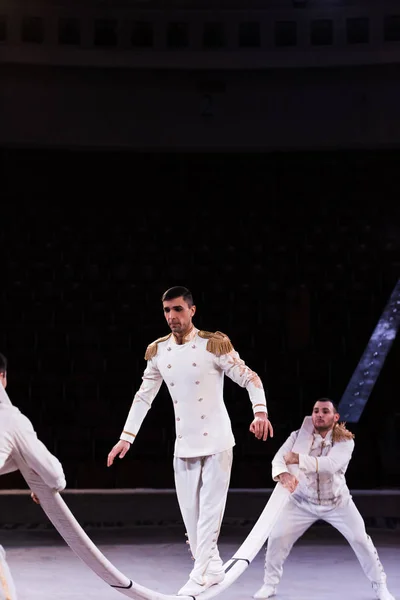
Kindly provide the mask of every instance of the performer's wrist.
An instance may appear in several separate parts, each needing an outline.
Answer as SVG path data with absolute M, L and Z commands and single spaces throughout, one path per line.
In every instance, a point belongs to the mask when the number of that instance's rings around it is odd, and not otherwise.
M 123 441 L 125 441 L 132 445 L 133 441 L 134 442 L 136 435 L 129 432 L 125 431 L 124 430 L 120 436 L 120 440 Z
M 266 417 L 268 420 L 268 415 L 267 411 L 263 411 L 257 410 L 258 411 L 254 411 L 254 417 L 261 417 L 259 416 Z

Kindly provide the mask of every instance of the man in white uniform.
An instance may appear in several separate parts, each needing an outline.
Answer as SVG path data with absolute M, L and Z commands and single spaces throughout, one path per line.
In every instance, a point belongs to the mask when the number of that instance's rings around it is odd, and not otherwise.
M 25 461 L 30 468 L 40 475 L 47 485 L 57 491 L 63 490 L 66 485 L 63 469 L 57 458 L 52 455 L 38 438 L 29 419 L 20 412 L 18 408 L 12 405 L 5 391 L 7 384 L 7 358 L 0 353 L 0 475 L 8 473 L 19 469 L 14 461 L 15 456 Z M 7 563 L 4 549 L 0 545 L 0 600 L 16 600 L 17 596 L 15 586 Z M 38 503 L 37 499 L 32 493 L 32 498 Z
M 217 542 L 224 513 L 231 472 L 233 448 L 235 443 L 230 420 L 223 398 L 224 374 L 248 391 L 254 416 L 249 429 L 259 439 L 265 440 L 274 432 L 268 419 L 265 393 L 259 376 L 247 366 L 234 349 L 229 338 L 220 332 L 212 333 L 198 330 L 191 322 L 196 310 L 191 293 L 186 287 L 175 286 L 166 291 L 162 297 L 164 315 L 171 330 L 170 334 L 158 339 L 149 345 L 145 354 L 147 362 L 142 384 L 135 396 L 119 441 L 108 455 L 107 465 L 111 466 L 116 456 L 124 457 L 133 442 L 146 415 L 164 380 L 172 398 L 175 415 L 176 435 L 174 454 L 174 473 L 177 496 L 194 563 L 188 582 L 178 591 L 179 595 L 195 595 L 224 579 L 223 564 L 218 551 Z
M 356 555 L 379 600 L 395 600 L 386 587 L 386 576 L 375 547 L 365 528 L 364 521 L 352 498 L 344 477 L 354 449 L 354 436 L 344 425 L 338 423 L 339 414 L 335 405 L 330 399 L 322 398 L 315 403 L 312 414 L 312 423 L 308 433 L 304 427 L 292 433 L 274 456 L 272 463 L 272 476 L 274 481 L 278 481 L 291 492 L 289 499 L 283 510 L 268 539 L 265 560 L 264 584 L 253 596 L 257 599 L 265 599 L 274 596 L 283 572 L 283 565 L 293 545 L 304 532 L 316 521 L 322 520 L 332 525 L 346 538 Z M 292 451 L 294 445 L 301 436 L 303 448 L 297 452 Z

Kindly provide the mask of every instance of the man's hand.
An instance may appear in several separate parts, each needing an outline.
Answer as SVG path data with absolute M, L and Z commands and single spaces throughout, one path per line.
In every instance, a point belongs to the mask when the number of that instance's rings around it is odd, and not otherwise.
M 293 493 L 296 488 L 298 484 L 298 482 L 297 478 L 293 475 L 287 472 L 285 472 L 280 474 L 279 479 L 280 483 L 291 493 Z
M 298 464 L 299 462 L 299 453 L 289 452 L 283 456 L 286 464 L 288 465 L 293 464 Z
M 31 492 L 31 497 L 34 502 L 39 505 L 40 505 L 40 502 L 38 498 L 35 493 Z
M 272 425 L 268 419 L 266 413 L 262 412 L 257 412 L 254 419 L 250 425 L 249 430 L 254 434 L 257 439 L 261 439 L 265 442 L 268 437 L 268 433 L 273 438 L 273 429 Z
M 125 456 L 129 449 L 131 445 L 130 442 L 128 442 L 124 440 L 119 440 L 119 441 L 112 449 L 108 455 L 107 460 L 107 465 L 108 467 L 112 465 L 116 456 L 120 455 L 121 460 L 124 456 Z

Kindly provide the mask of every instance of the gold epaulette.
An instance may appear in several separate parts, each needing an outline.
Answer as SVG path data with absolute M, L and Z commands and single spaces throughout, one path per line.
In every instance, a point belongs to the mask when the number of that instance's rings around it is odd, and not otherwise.
M 148 346 L 145 353 L 145 360 L 149 360 L 155 357 L 157 353 L 158 347 L 158 343 L 165 341 L 173 334 L 171 333 L 154 341 L 150 344 Z
M 354 439 L 355 435 L 346 428 L 346 424 L 344 422 L 342 423 L 338 423 L 334 426 L 332 434 L 332 440 L 334 443 L 337 442 L 346 441 L 352 439 Z
M 208 340 L 206 348 L 210 352 L 218 356 L 229 353 L 234 350 L 234 348 L 228 336 L 219 331 L 213 332 L 199 331 L 198 335 L 202 338 Z

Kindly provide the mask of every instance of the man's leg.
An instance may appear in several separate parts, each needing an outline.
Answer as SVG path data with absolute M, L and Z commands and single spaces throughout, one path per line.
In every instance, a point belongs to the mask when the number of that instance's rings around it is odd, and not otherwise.
M 205 458 L 179 458 L 175 457 L 173 462 L 175 482 L 177 497 L 181 513 L 186 529 L 190 549 L 193 559 L 196 555 L 197 539 L 197 526 L 199 515 L 199 490 L 201 483 L 202 466 Z
M 323 518 L 333 526 L 346 538 L 356 555 L 365 574 L 371 583 L 378 596 L 384 598 L 391 598 L 390 594 L 385 592 L 386 588 L 386 574 L 381 563 L 376 549 L 369 535 L 367 534 L 364 521 L 353 500 L 351 498 L 348 503 L 335 509 L 331 514 L 327 513 Z M 378 594 L 380 589 L 383 594 Z
M 312 524 L 318 520 L 318 517 L 307 510 L 308 503 L 304 502 L 304 508 L 300 508 L 294 501 L 290 499 L 283 509 L 278 520 L 274 526 L 267 541 L 267 547 L 265 557 L 264 580 L 264 584 L 260 590 L 253 596 L 257 598 L 267 598 L 273 596 L 282 576 L 283 570 L 283 565 L 294 544 L 299 538 Z
M 220 582 L 224 577 L 223 564 L 218 551 L 218 539 L 225 509 L 231 474 L 233 450 L 229 450 L 205 457 L 202 473 L 202 479 L 199 494 L 199 514 L 197 528 L 197 543 L 194 568 L 191 573 L 190 577 L 201 585 L 212 582 Z
M 0 546 L 0 600 L 17 600 L 17 596 L 15 587 L 6 559 L 6 554 L 2 546 Z

